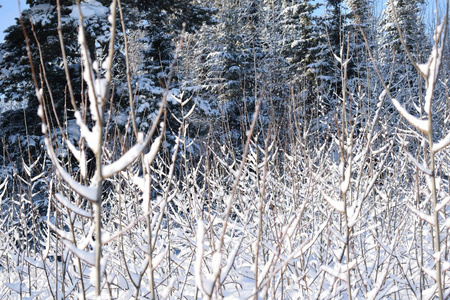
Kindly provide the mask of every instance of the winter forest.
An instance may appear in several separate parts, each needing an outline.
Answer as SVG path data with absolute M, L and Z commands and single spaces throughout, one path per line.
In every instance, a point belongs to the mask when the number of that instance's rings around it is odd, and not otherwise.
M 140 0 L 27 0 L 28 6 L 5 34 L 0 50 L 0 299 L 450 299 L 450 123 L 450 73 L 449 0 Z

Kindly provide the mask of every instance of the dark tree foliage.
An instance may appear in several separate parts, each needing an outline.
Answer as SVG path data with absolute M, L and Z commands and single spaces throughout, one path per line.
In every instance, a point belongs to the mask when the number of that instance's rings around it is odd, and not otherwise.
M 45 4 L 56 5 L 58 1 L 59 0 L 27 0 L 26 3 L 31 7 L 41 4 Z M 75 4 L 75 0 L 60 0 L 60 4 L 64 6 L 66 5 L 70 5 Z
M 163 91 L 166 87 L 166 83 L 170 65 L 173 60 L 176 49 L 175 45 L 179 41 L 183 27 L 188 32 L 194 32 L 203 24 L 211 24 L 214 10 L 197 4 L 190 0 L 164 1 L 146 1 L 124 0 L 122 4 L 129 42 L 128 47 L 133 57 L 132 84 L 135 97 L 136 113 L 136 122 L 141 130 L 146 130 L 151 123 L 155 113 L 158 109 Z M 180 117 L 178 104 L 170 100 L 168 104 L 169 112 L 167 122 L 168 133 L 166 138 L 174 140 L 173 135 L 178 133 L 179 123 L 171 116 L 176 115 Z M 125 112 L 129 109 L 128 104 L 125 81 L 115 82 L 118 94 L 122 97 L 123 108 Z M 183 81 L 181 73 L 175 72 L 171 88 L 174 95 L 180 94 L 181 87 L 179 83 Z
M 66 103 L 66 82 L 61 55 L 60 44 L 57 32 L 57 13 L 54 6 L 46 6 L 38 7 L 35 2 L 32 9 L 23 12 L 22 19 L 29 40 L 30 48 L 38 82 L 42 84 L 44 93 L 48 100 L 53 100 L 57 114 L 64 114 Z M 38 119 L 36 112 L 38 104 L 31 76 L 31 69 L 26 47 L 24 32 L 20 24 L 7 28 L 4 43 L 0 44 L 0 51 L 3 55 L 0 66 L 3 75 L 0 79 L 0 87 L 7 101 L 15 101 L 19 103 L 27 102 L 27 111 L 35 117 L 30 119 L 30 129 L 39 129 L 35 126 Z M 79 68 L 79 54 L 76 43 L 77 39 L 77 32 L 76 25 L 71 22 L 63 22 L 64 41 L 67 51 L 67 58 L 74 84 L 78 98 L 80 93 Z M 8 120 L 8 111 L 3 115 L 2 120 Z M 11 121 L 22 123 L 20 118 Z M 68 9 L 64 9 L 65 14 L 71 13 Z M 53 112 L 53 107 L 46 108 Z M 38 47 L 38 42 L 41 47 L 41 53 Z M 5 125 L 2 130 L 7 129 Z
M 365 43 L 360 32 L 360 27 L 366 32 L 370 48 L 380 61 L 382 72 L 388 76 L 394 52 L 397 77 L 412 71 L 405 66 L 407 60 L 402 54 L 393 13 L 394 8 L 409 51 L 420 60 L 423 56 L 423 49 L 418 48 L 424 38 L 419 13 L 422 0 L 406 1 L 387 1 L 378 37 L 374 32 L 373 0 L 324 0 L 324 15 L 316 15 L 317 2 L 310 0 L 265 1 L 217 0 L 213 1 L 173 0 L 121 0 L 131 63 L 132 92 L 128 91 L 126 75 L 124 37 L 120 24 L 117 30 L 113 87 L 115 94 L 117 112 L 128 115 L 130 93 L 135 101 L 136 123 L 142 131 L 150 126 L 166 85 L 169 69 L 183 25 L 193 41 L 189 41 L 189 53 L 183 52 L 170 89 L 175 96 L 183 94 L 185 99 L 195 96 L 199 104 L 197 120 L 204 123 L 221 124 L 220 128 L 231 133 L 239 145 L 251 119 L 255 100 L 264 95 L 263 115 L 282 119 L 291 100 L 295 98 L 303 121 L 331 116 L 344 93 L 351 94 L 360 91 L 365 84 L 368 91 L 372 89 L 372 81 L 365 80 L 371 71 Z M 72 118 L 59 40 L 56 28 L 57 21 L 56 0 L 28 0 L 31 9 L 25 11 L 22 18 L 29 38 L 34 65 L 47 102 L 55 105 L 46 107 L 51 117 L 54 110 L 60 118 Z M 6 101 L 26 103 L 26 118 L 29 133 L 39 134 L 39 119 L 35 115 L 37 104 L 21 26 L 17 24 L 8 28 L 5 43 L 0 44 L 0 89 Z M 81 76 L 78 37 L 78 20 L 74 15 L 76 0 L 61 0 L 64 41 L 76 102 L 82 102 L 84 86 Z M 104 61 L 107 52 L 109 32 L 107 17 L 110 0 L 81 1 L 81 5 L 100 4 L 106 11 L 104 16 L 89 16 L 84 19 L 92 60 Z M 0 136 L 5 136 L 23 126 L 23 111 L 5 113 L 0 120 Z M 176 135 L 181 115 L 178 102 L 169 99 L 168 130 Z M 339 58 L 345 59 L 348 53 L 350 60 L 348 64 L 346 90 L 342 86 L 343 76 Z M 42 66 L 37 40 L 42 48 Z M 411 86 L 418 86 L 416 82 L 407 82 Z
M 289 62 L 286 72 L 289 77 L 289 82 L 295 93 L 302 95 L 303 110 L 307 116 L 311 115 L 311 109 L 317 100 L 314 89 L 316 74 L 321 71 L 316 64 L 318 57 L 318 49 L 320 40 L 316 33 L 318 29 L 317 26 L 318 17 L 313 15 L 318 6 L 317 4 L 313 4 L 308 0 L 292 0 L 286 2 L 282 8 L 281 19 L 282 28 L 285 39 L 282 45 L 282 55 L 285 60 Z
M 425 28 L 421 14 L 421 6 L 425 2 L 422 0 L 400 1 L 386 1 L 386 5 L 379 26 L 379 52 L 381 68 L 386 76 L 386 81 L 391 80 L 390 72 L 392 71 L 392 81 L 398 83 L 391 87 L 391 93 L 409 108 L 412 97 L 416 97 L 423 86 L 423 82 L 416 76 L 416 71 L 405 52 L 404 47 L 405 45 L 414 60 L 422 63 L 426 61 L 430 47 L 430 40 L 427 40 Z M 402 34 L 404 45 L 402 45 L 397 23 Z
M 155 88 L 164 88 L 167 69 L 174 55 L 174 41 L 179 35 L 185 22 L 187 31 L 195 31 L 201 24 L 209 22 L 213 11 L 195 4 L 190 0 L 168 1 L 141 1 L 123 0 L 122 4 L 127 31 L 127 35 L 139 37 L 131 40 L 130 45 L 136 52 L 134 64 L 137 66 L 133 75 L 134 86 L 138 87 L 133 93 L 144 102 L 154 102 L 155 106 L 150 103 L 145 115 L 151 115 L 155 110 L 160 95 L 154 95 Z M 42 89 L 48 105 L 47 110 L 51 118 L 50 123 L 56 124 L 56 116 L 61 120 L 73 118 L 70 112 L 70 104 L 64 67 L 57 29 L 57 17 L 56 0 L 35 0 L 28 2 L 30 9 L 24 11 L 22 17 L 31 48 L 31 54 L 35 68 L 38 82 Z M 7 30 L 4 43 L 0 44 L 0 68 L 2 75 L 0 79 L 0 89 L 6 100 L 21 103 L 25 107 L 28 128 L 24 128 L 24 118 L 9 118 L 13 115 L 23 115 L 22 110 L 16 114 L 12 111 L 5 112 L 0 119 L 0 139 L 6 137 L 13 128 L 23 128 L 22 135 L 40 133 L 39 119 L 36 114 L 38 103 L 35 92 L 22 26 L 18 22 Z M 66 54 L 76 101 L 80 102 L 83 98 L 84 84 L 81 78 L 80 52 L 78 42 L 78 22 L 75 0 L 61 0 L 62 10 L 62 29 Z M 81 2 L 83 11 L 83 5 L 104 5 L 93 15 L 87 15 L 84 20 L 87 41 L 90 49 L 92 60 L 103 61 L 107 53 L 109 38 L 109 25 L 108 18 L 110 1 L 102 0 L 95 2 Z M 114 77 L 115 90 L 124 104 L 128 103 L 126 96 L 125 56 L 123 44 L 123 34 L 119 25 L 117 31 Z M 122 108 L 125 113 L 128 108 L 125 104 Z M 40 53 L 38 43 L 42 47 Z
M 204 49 L 200 57 L 203 61 L 202 66 L 196 66 L 200 69 L 194 81 L 202 83 L 201 90 L 204 96 L 210 99 L 210 106 L 215 107 L 220 113 L 221 124 L 225 124 L 227 134 L 220 130 L 215 132 L 222 139 L 226 138 L 231 140 L 236 147 L 240 147 L 245 137 L 242 133 L 246 131 L 254 109 L 255 100 L 258 93 L 257 89 L 262 87 L 255 83 L 262 73 L 263 53 L 260 25 L 260 17 L 263 13 L 261 9 L 262 1 L 254 1 L 230 1 L 222 3 L 217 14 L 218 22 L 211 30 L 200 32 L 199 37 L 203 40 L 198 46 Z M 217 122 L 217 117 L 213 122 Z
M 376 49 L 375 32 L 374 27 L 375 18 L 373 15 L 372 8 L 374 4 L 372 0 L 351 0 L 349 3 L 349 8 L 350 12 L 348 17 L 349 21 L 345 29 L 348 35 L 348 47 L 350 47 L 350 52 L 351 60 L 348 68 L 351 74 L 349 79 L 351 83 L 354 79 L 358 81 L 363 80 L 366 76 L 365 72 L 367 72 L 370 67 L 367 46 L 372 52 Z M 368 43 L 366 46 L 362 32 L 363 31 Z

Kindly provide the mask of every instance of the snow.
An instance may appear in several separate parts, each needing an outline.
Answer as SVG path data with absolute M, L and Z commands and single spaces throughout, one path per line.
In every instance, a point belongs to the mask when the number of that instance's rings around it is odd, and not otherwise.
M 95 253 L 93 252 L 89 252 L 78 248 L 72 243 L 66 240 L 62 240 L 62 241 L 67 248 L 78 257 L 83 261 L 87 263 L 88 264 L 93 266 L 95 261 Z
M 348 165 L 344 174 L 344 178 L 342 183 L 341 184 L 341 191 L 344 195 L 347 192 L 350 185 L 351 171 L 351 164 Z
M 401 115 L 413 126 L 419 130 L 425 133 L 428 133 L 429 129 L 429 127 L 428 120 L 421 120 L 407 112 L 404 108 L 396 99 L 392 99 L 392 102 Z
M 7 190 L 6 187 L 8 183 L 8 177 L 6 177 L 2 183 L 0 185 L 0 191 L 3 191 L 1 192 L 0 193 L 0 207 L 1 207 L 4 195 L 5 195 Z
M 372 300 L 376 299 L 377 296 L 381 290 L 383 286 L 384 283 L 385 285 L 385 280 L 389 273 L 390 269 L 390 264 L 388 264 L 388 266 L 382 269 L 382 271 L 381 275 L 376 282 L 374 288 L 370 291 L 368 292 L 367 297 L 368 299 Z M 392 254 L 392 252 L 390 252 L 387 260 L 390 261 Z
M 92 201 L 97 201 L 97 187 L 88 187 L 83 185 L 78 182 L 63 168 L 59 162 L 54 150 L 53 146 L 48 138 L 46 138 L 45 143 L 47 147 L 47 151 L 52 162 L 61 178 L 76 192 L 82 196 Z
M 30 8 L 32 17 L 33 24 L 35 24 L 35 25 L 39 23 L 43 26 L 45 26 L 52 23 L 53 22 L 51 18 L 53 17 L 54 8 L 56 8 L 52 5 L 48 4 L 39 4 Z
M 435 44 L 433 47 L 431 54 L 428 61 L 428 68 L 426 73 L 427 79 L 427 88 L 425 98 L 425 102 L 424 109 L 427 114 L 431 114 L 431 108 L 432 100 L 435 90 L 435 84 L 437 80 L 441 64 L 441 60 L 443 56 L 443 52 L 444 46 L 439 47 L 439 40 L 443 33 L 442 31 L 444 27 L 444 22 L 442 24 L 436 27 L 434 36 Z
M 429 215 L 418 210 L 414 207 L 410 205 L 408 205 L 409 210 L 410 210 L 419 217 L 423 220 L 427 222 L 432 225 L 434 225 L 434 221 L 433 216 Z
M 143 193 L 142 200 L 143 198 L 142 204 L 141 206 L 144 213 L 146 213 L 150 212 L 151 205 L 150 200 L 151 202 L 151 193 L 150 188 L 151 190 L 151 185 L 150 174 L 148 174 L 148 170 L 147 172 L 144 176 L 144 178 L 142 178 L 136 175 L 133 179 L 133 183 L 135 183 L 140 189 Z
M 82 16 L 85 18 L 90 18 L 95 16 L 98 17 L 105 17 L 109 14 L 109 9 L 101 4 L 101 3 L 95 0 L 86 0 L 86 1 L 80 4 L 81 8 Z M 73 5 L 72 7 L 72 11 L 70 15 L 71 18 L 78 20 L 79 18 L 79 10 L 77 5 Z
M 220 272 L 222 267 L 222 255 L 221 253 L 216 251 L 213 255 L 212 258 L 212 266 L 211 264 L 212 272 L 212 278 L 216 278 Z
M 213 287 L 211 287 L 213 283 L 210 282 L 205 279 L 202 273 L 202 263 L 204 251 L 204 245 L 205 225 L 203 221 L 199 220 L 197 227 L 197 247 L 195 265 L 195 279 L 196 285 L 203 293 L 207 295 L 206 290 L 211 291 Z
M 81 151 L 75 148 L 75 147 L 70 140 L 66 140 L 66 145 L 67 143 L 68 148 L 77 160 L 79 163 L 81 160 Z
M 150 151 L 144 155 L 144 163 L 146 166 L 150 166 L 154 160 L 160 148 L 162 140 L 162 136 L 158 136 L 152 144 L 150 148 Z
M 156 257 L 153 258 L 152 263 L 152 269 L 155 270 L 160 265 L 167 254 L 168 254 L 169 248 L 166 248 L 166 251 L 164 252 L 159 253 Z
M 232 251 L 228 256 L 226 265 L 222 268 L 220 280 L 220 283 L 223 284 L 235 262 L 241 245 L 242 243 L 242 238 L 239 243 L 236 244 Z
M 102 166 L 102 174 L 104 178 L 108 178 L 121 171 L 127 167 L 141 155 L 150 140 L 150 136 L 147 136 L 144 141 L 140 142 L 135 145 L 130 149 L 116 161 L 108 165 Z
M 356 129 L 345 150 L 354 160 L 339 162 L 339 144 L 326 141 L 338 136 L 333 118 L 338 99 L 330 99 L 331 113 L 318 117 L 317 126 L 302 119 L 301 111 L 290 111 L 290 103 L 282 103 L 289 113 L 298 113 L 299 130 L 292 135 L 295 142 L 284 148 L 291 136 L 277 135 L 278 125 L 285 126 L 280 117 L 271 128 L 261 119 L 246 163 L 236 191 L 231 187 L 243 158 L 240 150 L 222 141 L 215 143 L 216 136 L 191 136 L 188 128 L 178 137 L 172 122 L 168 130 L 162 127 L 160 136 L 139 135 L 137 144 L 133 144 L 134 137 L 126 110 L 105 113 L 105 122 L 112 120 L 115 132 L 92 123 L 85 123 L 80 112 L 75 113 L 75 120 L 67 124 L 68 141 L 63 141 L 53 124 L 44 125 L 48 155 L 42 154 L 42 161 L 30 167 L 25 156 L 15 167 L 0 165 L 0 192 L 4 214 L 0 229 L 0 251 L 6 255 L 0 257 L 0 291 L 11 297 L 31 298 L 41 292 L 40 298 L 93 298 L 93 249 L 95 240 L 92 205 L 87 200 L 95 201 L 99 190 L 95 185 L 87 186 L 79 173 L 86 174 L 86 155 L 80 146 L 81 137 L 97 153 L 103 150 L 102 173 L 108 178 L 102 195 L 103 293 L 117 299 L 148 298 L 151 273 L 160 299 L 252 299 L 256 297 L 272 299 L 346 299 L 346 270 L 351 269 L 351 282 L 354 299 L 419 298 L 421 282 L 426 282 L 429 299 L 436 297 L 434 257 L 447 252 L 433 253 L 434 221 L 430 206 L 428 154 L 422 154 L 428 145 L 423 136 L 393 125 L 399 117 L 381 106 L 388 92 L 379 86 L 368 86 L 361 97 L 357 94 L 359 86 L 348 84 L 349 94 L 356 96 L 349 106 Z M 167 115 L 173 114 L 192 128 L 202 122 L 216 131 L 223 120 L 220 110 L 234 108 L 229 102 L 219 107 L 216 91 L 207 90 L 213 95 L 203 98 L 203 84 L 187 92 L 195 97 L 195 105 L 179 114 L 178 108 L 188 104 L 179 90 L 172 90 L 168 100 L 172 105 Z M 443 243 L 450 224 L 444 217 L 449 212 L 448 149 L 438 152 L 450 144 L 450 133 L 433 145 L 440 183 L 438 206 Z M 99 58 L 90 70 L 86 48 L 83 53 L 85 70 L 84 79 L 88 84 L 91 115 L 100 121 L 101 101 L 108 100 L 109 84 L 103 77 Z M 415 96 L 406 100 L 404 86 L 393 81 L 392 93 L 404 102 L 404 106 L 394 99 L 393 103 L 405 119 L 422 132 L 428 132 L 428 121 L 408 113 Z M 449 126 L 439 114 L 444 111 L 446 98 L 430 99 L 434 102 L 433 121 L 437 121 L 434 136 L 442 136 L 438 131 Z M 154 98 L 142 96 L 136 103 L 136 112 L 150 115 L 158 104 Z M 105 16 L 95 0 L 82 3 L 83 14 L 91 18 Z M 137 77 L 133 80 L 144 83 L 141 90 L 152 91 L 157 99 L 163 92 L 153 81 Z M 46 249 L 22 248 L 42 226 L 45 234 L 36 242 Z M 257 143 L 267 138 L 272 142 L 268 148 L 267 173 L 264 173 L 264 145 Z M 5 139 L 6 143 L 25 145 L 19 135 L 13 133 Z M 261 95 L 269 112 L 272 91 L 268 90 Z M 38 198 L 50 204 L 47 211 L 31 202 Z M 341 258 L 347 240 L 351 239 L 350 257 Z M 145 114 L 137 120 L 139 126 L 152 126 Z M 122 95 L 127 95 L 118 78 L 114 83 Z M 118 97 L 110 104 L 115 110 L 123 99 Z M 402 140 L 407 140 L 410 153 L 404 154 Z M 351 235 L 347 236 L 344 217 L 348 220 L 347 226 L 353 228 Z M 263 90 L 266 78 L 261 77 L 260 85 L 254 91 Z M 149 261 L 149 242 L 152 247 L 152 265 L 146 265 Z M 317 140 L 312 129 L 324 129 Z M 17 211 L 7 208 L 10 202 L 17 203 Z M 381 111 L 387 113 L 378 119 L 371 117 Z M 306 93 L 291 96 L 302 101 Z M 81 282 L 85 283 L 86 297 L 81 292 Z M 417 166 L 420 170 L 417 183 L 414 178 Z M 43 199 L 42 191 L 49 191 L 48 199 Z M 207 117 L 195 115 L 198 110 L 204 112 Z M 66 295 L 59 294 L 64 282 Z M 0 152 L 2 163 L 9 158 Z M 77 263 L 77 256 L 82 259 L 81 270 Z M 418 192 L 421 204 L 415 207 Z M 443 262 L 444 270 L 450 267 L 449 262 Z M 417 116 L 423 109 L 416 104 Z M 170 146 L 179 143 L 181 151 Z M 158 151 L 164 143 L 167 152 Z M 431 67 L 427 79 L 433 80 Z M 10 187 L 18 181 L 21 188 Z M 419 67 L 428 71 L 428 63 Z M 373 125 L 374 134 L 367 134 Z M 37 95 L 43 99 L 42 89 Z M 440 89 L 436 96 L 445 94 Z M 195 147 L 200 155 L 190 150 Z
M 446 230 L 450 230 L 450 218 L 447 218 L 445 222 L 445 227 L 448 229 Z
M 42 105 L 39 105 L 37 113 L 38 116 L 42 119 L 44 115 L 43 110 L 43 109 Z
M 408 152 L 406 150 L 406 153 L 411 162 L 423 172 L 429 176 L 431 176 L 431 170 L 430 170 L 422 164 L 416 160 L 414 156 Z
M 90 130 L 89 129 L 86 125 L 83 120 L 80 112 L 76 110 L 75 115 L 75 117 L 80 130 L 81 137 L 85 138 L 86 141 L 91 149 L 94 153 L 95 155 L 100 149 L 99 140 L 97 134 Z
M 97 99 L 99 99 L 98 101 L 105 99 L 108 97 L 109 87 L 109 83 L 107 79 L 105 78 L 97 78 L 95 81 L 95 87 Z
M 92 218 L 92 214 L 84 210 L 72 203 L 65 197 L 61 194 L 59 193 L 55 194 L 55 195 L 59 202 L 60 203 L 73 212 L 81 216 L 89 218 Z
M 450 145 L 450 131 L 442 140 L 437 143 L 434 143 L 432 147 L 433 152 L 435 153 L 445 148 L 449 145 Z
M 429 64 L 427 63 L 425 64 L 418 64 L 418 66 L 420 70 L 421 73 L 427 78 L 429 74 Z
M 436 211 L 441 211 L 443 209 L 449 204 L 450 200 L 450 196 L 448 196 L 444 198 L 436 207 Z
M 387 90 L 385 89 L 384 88 L 381 94 L 380 94 L 378 98 L 381 103 L 385 98 L 387 94 Z
M 342 213 L 344 213 L 345 209 L 344 202 L 336 200 L 333 199 L 324 192 L 322 192 L 322 195 L 325 199 L 330 205 L 331 206 L 339 212 Z
M 19 294 L 21 294 L 24 289 L 25 291 L 26 287 L 25 283 L 21 284 L 22 283 L 14 283 L 4 282 L 5 286 L 11 290 Z

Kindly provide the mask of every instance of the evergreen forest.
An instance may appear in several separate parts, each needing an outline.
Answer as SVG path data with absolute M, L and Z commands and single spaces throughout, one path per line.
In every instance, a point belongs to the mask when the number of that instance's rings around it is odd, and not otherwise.
M 449 0 L 27 0 L 27 4 L 0 44 L 0 299 L 440 299 L 450 299 L 450 61 Z

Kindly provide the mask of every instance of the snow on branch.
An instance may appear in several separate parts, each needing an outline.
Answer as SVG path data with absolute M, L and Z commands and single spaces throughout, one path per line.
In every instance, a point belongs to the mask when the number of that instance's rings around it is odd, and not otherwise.
M 353 269 L 356 265 L 357 261 L 355 260 L 352 261 L 347 264 L 349 265 L 338 265 L 337 268 L 332 268 L 328 266 L 324 266 L 326 265 L 320 267 L 323 271 L 345 282 L 347 279 L 345 275 L 345 272 L 347 272 L 347 269 Z
M 349 164 L 346 169 L 344 175 L 344 179 L 341 184 L 341 191 L 344 195 L 348 190 L 350 185 L 351 169 L 351 164 Z
M 413 155 L 406 151 L 406 153 L 411 162 L 423 172 L 428 175 L 431 176 L 432 174 L 431 170 L 426 167 L 415 159 Z
M 195 270 L 195 280 L 197 288 L 203 292 L 204 296 L 209 295 L 210 290 L 211 292 L 215 284 L 204 278 L 202 272 L 202 263 L 204 251 L 204 246 L 205 224 L 200 219 L 198 222 L 197 234 L 197 238 L 196 259 L 194 268 Z
M 112 176 L 117 173 L 123 170 L 131 164 L 135 160 L 139 157 L 144 150 L 150 140 L 151 136 L 149 135 L 142 141 L 137 143 L 116 161 L 108 165 L 102 165 L 102 174 L 103 178 L 107 178 Z
M 435 44 L 430 55 L 426 69 L 423 65 L 421 68 L 421 72 L 426 71 L 425 75 L 427 80 L 427 88 L 425 98 L 425 104 L 424 109 L 427 114 L 430 114 L 431 110 L 431 105 L 432 99 L 434 92 L 434 86 L 437 80 L 439 71 L 441 64 L 441 60 L 443 52 L 444 45 L 439 46 L 440 40 L 443 34 L 444 24 L 445 20 L 441 25 L 437 26 L 435 32 L 434 36 Z
M 420 211 L 408 204 L 407 206 L 411 212 L 412 212 L 418 216 L 421 219 L 427 222 L 433 226 L 435 225 L 435 223 L 433 217 Z
M 145 139 L 140 141 L 136 144 L 123 155 L 116 161 L 108 165 L 102 165 L 102 174 L 103 178 L 107 178 L 112 176 L 117 173 L 123 170 L 127 167 L 139 157 L 143 152 L 149 143 L 152 136 L 150 131 L 145 138 Z M 151 164 L 156 156 L 162 141 L 162 136 L 158 136 L 152 144 L 149 152 L 144 157 L 144 162 L 147 164 Z M 164 132 L 165 127 L 164 123 L 161 123 L 161 132 Z
M 58 193 L 55 195 L 59 202 L 60 203 L 73 212 L 81 216 L 88 218 L 92 218 L 92 214 L 75 205 L 69 201 L 66 197 L 59 193 Z
M 225 280 L 230 272 L 230 271 L 234 264 L 241 246 L 243 239 L 242 237 L 240 240 L 235 246 L 232 250 L 227 259 L 227 261 L 226 265 L 222 267 L 220 281 L 221 286 L 223 283 L 224 285 Z
M 1 203 L 3 198 L 7 190 L 5 187 L 7 186 L 8 182 L 8 177 L 6 177 L 4 181 L 0 185 L 0 191 L 3 190 L 0 195 L 0 205 Z
M 445 148 L 449 145 L 450 145 L 450 131 L 442 140 L 437 143 L 434 143 L 432 147 L 432 151 L 435 153 L 440 151 L 441 150 Z
M 94 252 L 90 252 L 80 249 L 75 245 L 71 242 L 63 239 L 62 241 L 65 246 L 75 255 L 86 263 L 93 266 L 95 265 L 95 254 Z
M 98 139 L 97 132 L 94 132 L 89 129 L 84 122 L 79 111 L 76 111 L 75 114 L 76 122 L 80 129 L 80 131 L 81 137 L 85 138 L 89 146 L 95 155 L 96 154 L 101 150 L 99 144 Z
M 83 197 L 84 197 L 91 201 L 97 201 L 97 187 L 91 187 L 85 186 L 76 181 L 61 165 L 58 160 L 50 140 L 47 136 L 45 139 L 45 143 L 47 147 L 47 151 L 52 162 L 52 163 L 56 168 L 58 173 L 63 180 L 76 192 Z
M 450 196 L 448 196 L 444 198 L 436 207 L 436 211 L 439 211 L 443 209 L 450 201 Z
M 79 163 L 80 172 L 83 177 L 83 178 L 87 178 L 87 166 L 86 168 L 87 163 L 86 158 L 86 154 L 84 150 L 82 149 L 78 150 L 67 138 L 66 143 L 67 145 L 69 150 L 70 150 Z
M 331 197 L 327 195 L 323 192 L 321 192 L 322 195 L 325 199 L 330 205 L 331 206 L 335 209 L 341 213 L 344 213 L 345 209 L 344 204 L 344 202 L 335 200 L 331 198 Z
M 429 127 L 428 120 L 421 120 L 418 118 L 410 114 L 396 99 L 392 99 L 392 101 L 395 107 L 404 118 L 413 126 L 417 129 L 425 133 L 429 133 Z

